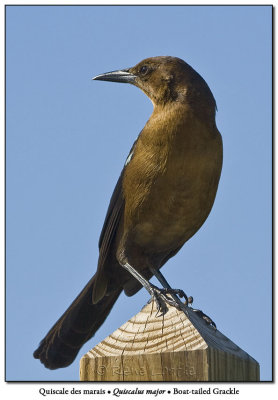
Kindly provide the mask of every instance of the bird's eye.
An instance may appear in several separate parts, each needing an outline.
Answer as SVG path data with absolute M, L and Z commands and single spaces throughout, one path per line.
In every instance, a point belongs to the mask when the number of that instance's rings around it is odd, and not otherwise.
M 145 65 L 141 67 L 139 72 L 142 74 L 146 74 L 149 70 L 147 66 L 146 67 Z

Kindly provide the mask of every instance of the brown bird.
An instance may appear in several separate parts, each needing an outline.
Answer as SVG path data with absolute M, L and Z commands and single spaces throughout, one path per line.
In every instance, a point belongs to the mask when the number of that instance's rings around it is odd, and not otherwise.
M 96 80 L 130 83 L 141 89 L 151 100 L 154 107 L 153 112 L 134 144 L 128 156 L 112 196 L 99 241 L 99 259 L 96 273 L 79 295 L 43 339 L 34 354 L 47 368 L 53 369 L 65 367 L 72 363 L 82 345 L 91 338 L 105 320 L 115 302 L 123 289 L 127 296 L 131 296 L 144 286 L 156 301 L 159 310 L 163 315 L 167 310 L 166 303 L 179 305 L 176 294 L 183 296 L 183 291 L 171 290 L 159 270 L 198 230 L 209 215 L 215 199 L 222 166 L 222 140 L 215 121 L 216 103 L 212 93 L 205 81 L 194 69 L 181 59 L 172 57 L 153 57 L 142 61 L 132 68 L 106 73 L 92 78 Z M 148 281 L 154 274 L 166 289 L 159 289 Z

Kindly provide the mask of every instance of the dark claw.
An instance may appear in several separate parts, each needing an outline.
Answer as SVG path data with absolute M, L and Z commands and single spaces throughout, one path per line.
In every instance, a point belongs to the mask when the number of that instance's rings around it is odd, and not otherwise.
M 184 295 L 184 292 L 180 290 L 172 289 L 160 289 L 153 285 L 152 284 L 151 293 L 152 299 L 154 299 L 156 303 L 157 308 L 157 312 L 156 316 L 160 316 L 164 315 L 167 313 L 168 309 L 167 304 L 168 304 L 177 308 L 178 309 L 180 309 L 178 302 L 174 299 L 166 295 L 173 294 L 180 294 Z M 159 315 L 157 314 L 160 312 L 162 313 Z
M 157 310 L 156 317 L 165 315 L 166 314 L 168 310 L 165 300 L 166 299 L 157 287 L 153 285 L 151 285 L 151 297 L 150 302 L 153 298 L 154 299 L 156 304 Z M 161 313 L 159 316 L 158 313 L 161 312 Z
M 185 303 L 187 306 L 188 302 L 188 298 L 184 291 L 180 289 L 176 289 L 164 288 L 165 289 L 161 289 L 161 290 L 166 297 L 168 297 L 165 295 L 170 294 L 170 295 L 172 294 L 177 295 L 181 298 L 183 298 L 185 299 Z
M 166 314 L 168 310 L 168 308 L 164 300 L 156 293 L 153 296 L 155 300 L 157 308 L 156 318 L 162 316 Z M 161 313 L 162 314 L 158 315 L 160 311 Z
M 213 327 L 215 329 L 217 329 L 216 325 L 212 319 L 200 310 L 196 309 L 192 309 L 192 311 L 193 311 L 209 325 Z

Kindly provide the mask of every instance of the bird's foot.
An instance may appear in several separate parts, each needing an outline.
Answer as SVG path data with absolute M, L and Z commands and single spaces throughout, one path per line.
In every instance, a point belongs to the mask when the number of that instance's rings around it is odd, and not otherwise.
M 151 298 L 149 302 L 153 300 L 155 301 L 157 309 L 157 313 L 156 316 L 161 316 L 166 314 L 168 310 L 167 304 L 173 306 L 178 307 L 178 303 L 173 299 L 168 296 L 167 297 L 167 293 L 165 293 L 165 289 L 161 289 L 155 286 L 156 285 L 151 285 L 151 291 L 150 289 Z M 159 315 L 157 314 L 162 313 Z
M 196 309 L 193 309 L 192 307 L 192 311 L 193 311 L 209 325 L 213 327 L 216 331 L 217 328 L 215 322 L 207 315 L 200 310 Z
M 158 288 L 154 285 L 151 285 L 151 297 L 150 301 L 155 300 L 157 308 L 157 312 L 156 316 L 159 316 L 164 315 L 167 313 L 168 309 L 167 304 L 174 307 L 178 309 L 181 309 L 181 304 L 186 306 L 194 300 L 191 296 L 188 298 L 184 291 L 179 289 L 163 288 L 162 289 Z M 185 303 L 180 303 L 178 297 L 176 301 L 175 296 L 177 295 L 181 298 L 185 298 Z M 161 314 L 159 315 L 158 314 L 161 312 Z
M 160 290 L 167 296 L 167 294 L 173 295 L 172 296 L 175 301 L 175 297 L 178 296 L 180 297 L 178 298 L 184 298 L 185 302 L 184 300 L 183 306 L 184 305 L 192 304 L 193 300 L 193 297 L 191 296 L 188 297 L 183 290 L 180 289 L 164 288 Z M 176 303 L 178 304 L 177 300 Z

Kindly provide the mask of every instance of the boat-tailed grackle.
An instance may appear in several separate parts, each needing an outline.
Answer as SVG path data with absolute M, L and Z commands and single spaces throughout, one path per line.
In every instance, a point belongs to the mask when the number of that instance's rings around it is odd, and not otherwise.
M 91 338 L 107 317 L 113 305 L 123 290 L 127 296 L 131 296 L 144 286 L 156 301 L 159 312 L 163 313 L 167 311 L 167 303 L 179 306 L 177 295 L 187 297 L 182 291 L 171 289 L 161 274 L 159 270 L 198 230 L 209 215 L 215 199 L 222 166 L 222 140 L 215 121 L 216 104 L 212 93 L 205 81 L 194 69 L 181 59 L 163 56 L 145 59 L 132 68 L 101 74 L 92 79 L 98 80 L 129 83 L 138 87 L 151 99 L 154 107 L 152 114 L 134 144 L 128 156 L 112 196 L 99 241 L 99 259 L 96 273 L 77 297 L 41 342 L 34 354 L 47 368 L 54 369 L 68 366 L 75 358 L 82 345 Z M 154 274 L 165 288 L 160 289 L 148 282 Z

